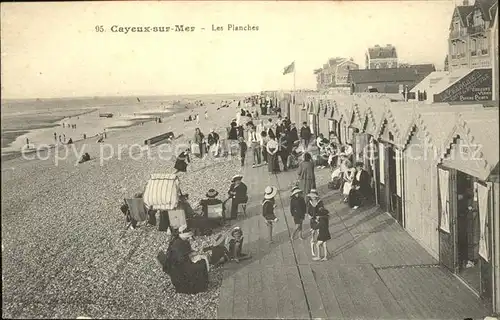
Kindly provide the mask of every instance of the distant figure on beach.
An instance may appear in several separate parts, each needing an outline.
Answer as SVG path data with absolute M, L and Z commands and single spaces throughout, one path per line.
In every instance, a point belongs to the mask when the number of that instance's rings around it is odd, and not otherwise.
M 66 137 L 64 133 L 63 136 L 63 142 L 66 142 Z
M 57 143 L 57 133 L 54 133 L 54 139 Z
M 87 137 L 85 133 L 84 132 L 83 136 L 84 141 Z
M 205 110 L 205 119 L 208 119 L 208 112 L 209 111 Z
M 29 140 L 30 139 L 26 138 L 26 144 L 29 148 Z
M 80 160 L 79 163 L 83 163 L 86 162 L 90 160 L 90 155 L 87 153 L 85 153 Z
M 62 123 L 62 127 L 65 128 L 65 123 Z
M 199 124 L 200 122 L 200 118 L 198 114 L 196 114 L 196 123 Z
M 73 142 L 72 138 L 69 138 L 68 142 L 66 143 L 69 144 L 73 144 Z

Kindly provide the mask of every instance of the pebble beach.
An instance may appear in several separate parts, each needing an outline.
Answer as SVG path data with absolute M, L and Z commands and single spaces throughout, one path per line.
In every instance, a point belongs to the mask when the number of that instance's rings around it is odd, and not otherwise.
M 152 226 L 142 226 L 135 230 L 128 230 L 120 206 L 125 198 L 142 191 L 151 174 L 173 172 L 174 157 L 159 157 L 159 147 L 135 148 L 132 153 L 122 146 L 145 145 L 143 140 L 172 130 L 179 138 L 173 143 L 182 144 L 192 139 L 195 128 L 199 127 L 206 136 L 212 127 L 224 138 L 225 129 L 237 111 L 236 102 L 231 107 L 216 110 L 219 104 L 209 104 L 164 118 L 162 123 L 150 122 L 110 132 L 106 140 L 106 161 L 99 157 L 103 146 L 92 139 L 76 142 L 73 149 L 78 152 L 69 152 L 63 158 L 61 149 L 52 149 L 45 154 L 46 160 L 27 160 L 18 158 L 2 162 L 2 238 L 3 316 L 7 318 L 74 318 L 81 316 L 96 318 L 215 318 L 222 275 L 219 269 L 210 270 L 210 287 L 208 291 L 197 295 L 177 294 L 156 260 L 157 251 L 166 248 L 168 235 Z M 182 192 L 190 194 L 190 202 L 194 206 L 209 188 L 215 188 L 221 195 L 226 193 L 231 177 L 240 171 L 240 162 L 235 158 L 224 161 L 193 159 L 186 173 L 179 174 Z M 209 237 L 196 237 L 194 247 L 200 247 L 213 241 L 215 234 Z M 76 165 L 82 151 L 91 154 L 92 161 Z M 200 114 L 200 123 L 182 121 L 192 112 Z M 203 114 L 207 106 L 209 118 L 204 120 Z

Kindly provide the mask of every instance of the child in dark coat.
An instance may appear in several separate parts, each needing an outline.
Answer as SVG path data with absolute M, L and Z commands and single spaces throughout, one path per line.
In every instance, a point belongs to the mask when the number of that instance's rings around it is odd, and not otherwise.
M 311 249 L 311 254 L 313 258 L 320 254 L 316 254 L 315 251 L 316 245 L 318 241 L 319 231 L 319 225 L 318 214 L 321 209 L 324 208 L 323 202 L 321 201 L 317 192 L 314 188 L 308 195 L 307 209 L 307 213 L 310 219 L 311 235 L 311 239 L 310 243 Z
M 318 255 L 312 258 L 316 261 L 322 260 L 320 261 L 327 261 L 328 252 L 327 247 L 327 241 L 331 239 L 331 236 L 329 230 L 329 220 L 328 211 L 322 206 L 318 211 L 317 217 L 318 223 L 318 234 L 316 246 Z M 321 258 L 321 247 L 323 247 L 324 254 L 323 258 Z
M 306 211 L 306 205 L 303 195 L 302 197 L 302 192 L 298 187 L 294 187 L 291 192 L 291 199 L 290 206 L 291 214 L 293 217 L 296 228 L 291 236 L 291 240 L 294 240 L 298 232 L 300 232 L 300 239 L 304 241 L 302 230 L 302 226 Z

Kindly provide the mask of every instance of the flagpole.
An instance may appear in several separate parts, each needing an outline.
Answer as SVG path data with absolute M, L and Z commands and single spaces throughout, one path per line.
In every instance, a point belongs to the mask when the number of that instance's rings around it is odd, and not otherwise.
M 295 62 L 294 60 L 294 64 L 293 81 L 293 103 L 295 106 L 295 99 L 296 83 L 296 71 Z

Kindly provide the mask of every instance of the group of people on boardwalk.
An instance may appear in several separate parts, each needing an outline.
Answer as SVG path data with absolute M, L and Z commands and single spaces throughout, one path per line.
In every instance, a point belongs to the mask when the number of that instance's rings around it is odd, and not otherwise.
M 327 241 L 331 239 L 329 228 L 329 214 L 317 190 L 315 169 L 324 159 L 332 171 L 332 182 L 337 180 L 338 188 L 345 196 L 345 200 L 354 210 L 369 199 L 371 194 L 370 176 L 363 168 L 363 162 L 353 164 L 353 147 L 348 144 L 341 145 L 334 135 L 328 140 L 321 135 L 314 136 L 306 122 L 299 129 L 286 117 L 278 116 L 278 120 L 257 118 L 258 114 L 240 108 L 227 131 L 228 143 L 239 148 L 242 167 L 244 166 L 247 150 L 252 149 L 252 168 L 266 163 L 269 174 L 276 174 L 297 166 L 297 180 L 291 191 L 290 202 L 290 212 L 295 226 L 291 236 L 292 241 L 309 237 L 312 259 L 324 261 L 328 259 Z M 192 224 L 172 232 L 173 236 L 164 259 L 169 265 L 164 270 L 168 272 L 177 291 L 194 293 L 206 290 L 208 283 L 208 271 L 211 265 L 218 265 L 232 260 L 239 261 L 251 257 L 242 253 L 243 241 L 243 232 L 237 225 L 227 234 L 219 236 L 213 245 L 203 250 L 208 254 L 202 254 L 191 248 L 190 243 L 193 235 Z M 225 156 L 224 140 L 212 128 L 206 137 L 197 127 L 189 147 L 178 156 L 175 165 L 176 172 L 186 172 L 187 165 L 190 161 L 190 154 L 195 154 L 201 158 L 207 155 Z M 236 219 L 241 204 L 246 204 L 248 200 L 248 188 L 243 182 L 243 176 L 237 175 L 231 180 L 226 201 L 217 198 L 218 192 L 211 188 L 200 203 L 203 212 L 207 211 L 209 206 L 221 205 L 228 219 Z M 273 230 L 278 221 L 276 197 L 279 189 L 272 185 L 265 187 L 261 204 L 262 215 L 268 230 L 268 240 L 273 243 Z M 309 221 L 311 232 L 306 236 L 303 230 L 303 224 L 305 219 Z M 310 152 L 316 148 L 320 157 L 314 158 Z

